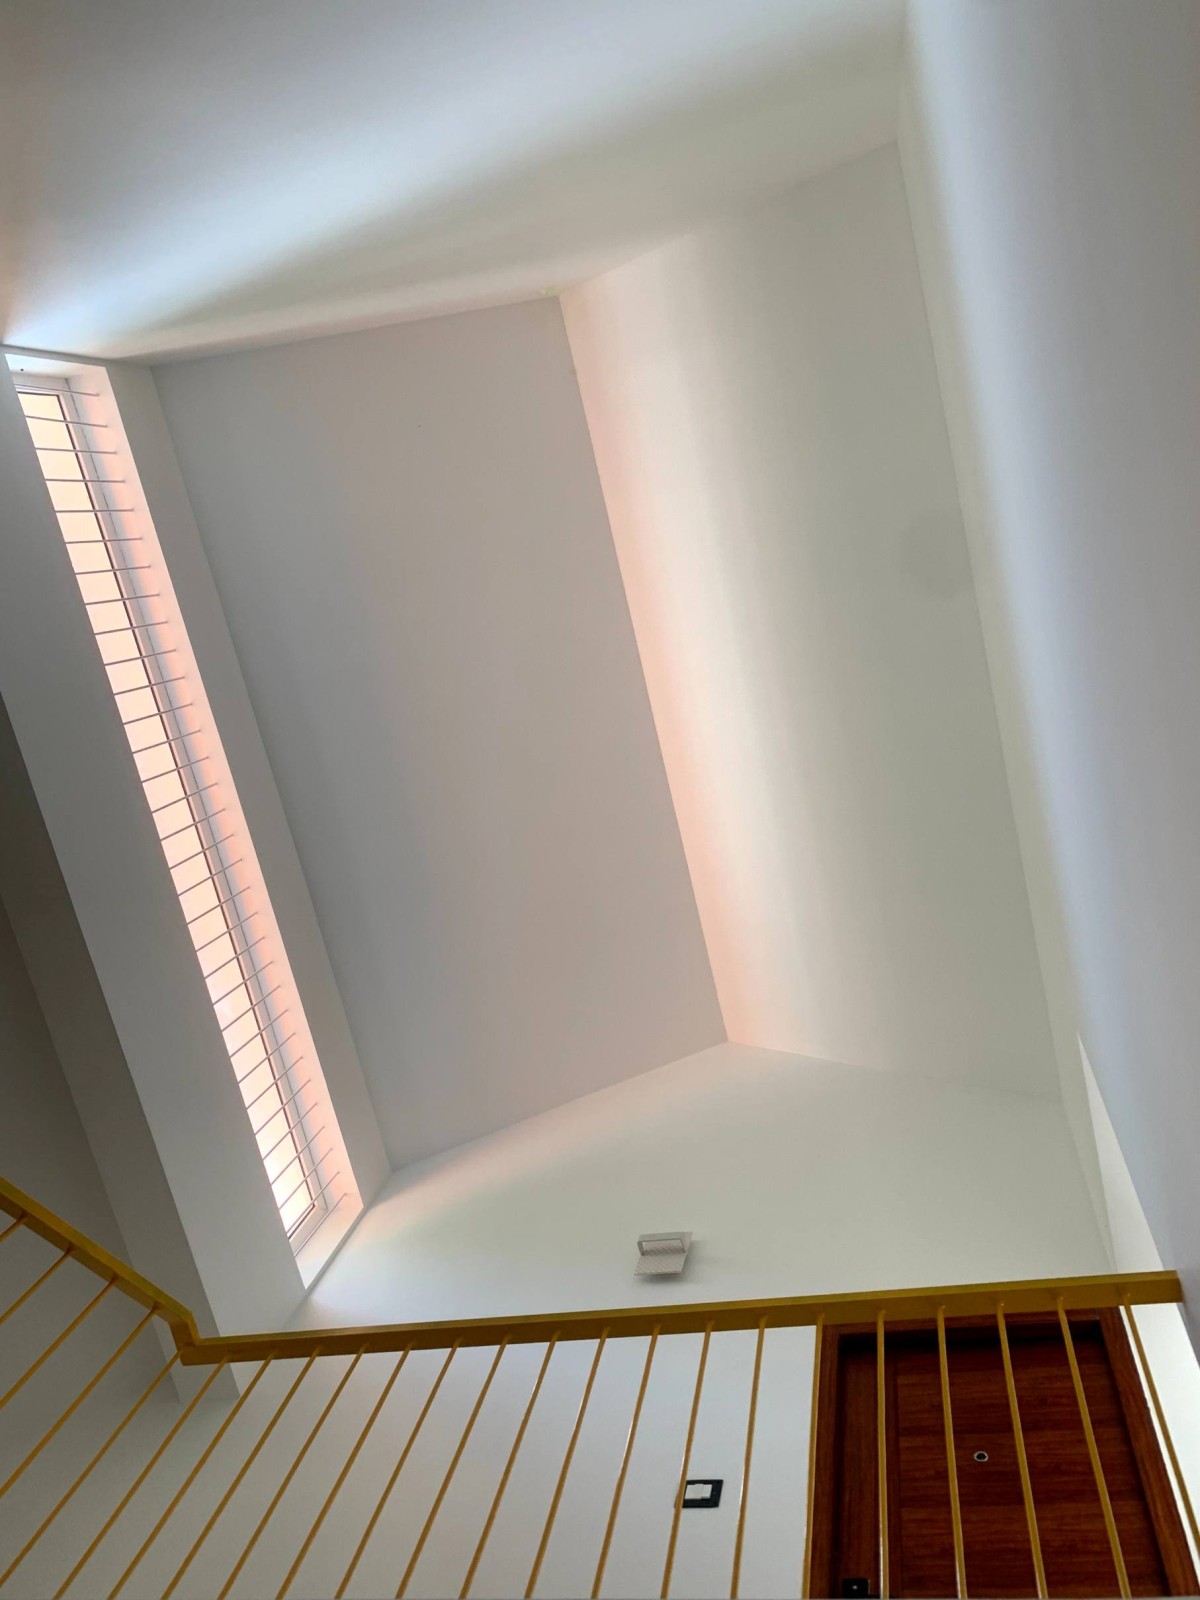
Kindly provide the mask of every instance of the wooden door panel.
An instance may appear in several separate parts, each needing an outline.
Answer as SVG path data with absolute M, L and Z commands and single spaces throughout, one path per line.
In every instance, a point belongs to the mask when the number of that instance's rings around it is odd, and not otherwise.
M 834 1497 L 842 1576 L 868 1578 L 872 1593 L 879 1593 L 879 1533 L 876 1431 L 876 1372 L 873 1336 L 845 1344 L 838 1384 L 838 1421 L 842 1444 L 838 1456 Z
M 1050 1596 L 1079 1597 L 1117 1594 L 1116 1573 L 1060 1327 L 1043 1319 L 1015 1319 L 1009 1322 L 1010 1346 Z M 1000 1347 L 994 1323 L 951 1325 L 947 1331 L 949 1377 L 968 1590 L 978 1600 L 1036 1593 L 1035 1575 Z M 1195 1593 L 1185 1538 L 1118 1316 L 1103 1312 L 1072 1319 L 1072 1336 L 1133 1594 Z M 888 1334 L 886 1370 L 890 1588 L 894 1596 L 935 1597 L 955 1594 L 953 1537 L 936 1330 L 908 1327 Z M 823 1363 L 813 1541 L 813 1593 L 840 1597 L 846 1579 L 866 1579 L 871 1595 L 880 1591 L 875 1331 L 843 1330 L 829 1340 Z
M 956 1445 L 955 1453 L 969 1590 L 976 1596 L 1033 1594 L 1035 1582 L 1014 1440 L 998 1346 L 993 1351 L 978 1337 L 959 1342 L 952 1330 L 949 1336 L 951 1401 Z M 895 1351 L 899 1467 L 898 1508 L 900 1559 L 892 1590 L 898 1595 L 953 1595 L 955 1582 L 950 1496 L 936 1337 L 932 1332 L 900 1338 Z M 909 1528 L 914 1511 L 919 1519 Z
M 895 1527 L 890 1542 L 892 1590 L 897 1594 L 920 1596 L 952 1596 L 955 1585 L 954 1551 L 936 1343 L 912 1340 L 889 1361 L 889 1398 L 894 1404 L 895 1420 L 887 1443 L 894 1458 L 889 1476 L 889 1506 L 895 1508 Z
M 1048 1330 L 1015 1328 L 1012 1337 L 1014 1376 L 1021 1412 L 1048 1584 L 1052 1595 L 1081 1596 L 1117 1592 L 1117 1578 L 1063 1342 Z M 1132 1591 L 1136 1595 L 1161 1595 L 1169 1592 L 1165 1569 L 1098 1321 L 1071 1325 L 1073 1340 Z

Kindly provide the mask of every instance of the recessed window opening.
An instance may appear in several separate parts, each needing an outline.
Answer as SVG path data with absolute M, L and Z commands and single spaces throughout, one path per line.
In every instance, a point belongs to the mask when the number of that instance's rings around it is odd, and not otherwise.
M 313 1113 L 304 1048 L 312 1048 L 295 985 L 230 780 L 205 696 L 198 695 L 194 665 L 162 554 L 140 531 L 133 476 L 126 476 L 122 449 L 95 396 L 63 379 L 28 378 L 17 377 L 18 394 L 122 725 L 282 1222 L 294 1249 L 299 1252 L 339 1203 L 327 1129 Z

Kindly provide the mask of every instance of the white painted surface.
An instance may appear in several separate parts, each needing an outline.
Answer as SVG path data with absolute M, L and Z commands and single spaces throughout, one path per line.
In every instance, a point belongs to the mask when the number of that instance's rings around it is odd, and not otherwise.
M 134 768 L 14 389 L 6 376 L 0 384 L 0 530 L 6 554 L 6 583 L 0 587 L 0 685 L 22 755 L 198 1272 L 218 1328 L 270 1325 L 289 1315 L 303 1293 L 300 1277 L 283 1232 Z
M 1200 802 L 1200 742 L 1193 698 L 1200 671 L 1200 547 L 1195 534 L 1200 497 L 1200 315 L 1195 177 L 1200 161 L 1200 12 L 1185 0 L 1145 8 L 1081 3 L 944 6 L 917 2 L 910 14 L 916 105 L 930 157 L 930 195 L 957 327 L 973 482 L 1027 711 L 1030 745 L 1074 978 L 1067 996 L 1159 1250 L 1194 1296 L 1200 1277 L 1200 1171 L 1194 1148 L 1200 1093 L 1194 1058 L 1200 1015 L 1194 956 L 1200 907 L 1200 856 L 1194 841 Z
M 268 954 L 285 955 L 296 1003 L 289 1003 L 289 1027 L 297 1036 L 296 1057 L 304 1062 L 297 1078 L 308 1084 L 303 1102 L 310 1130 L 322 1129 L 321 1180 L 329 1185 L 330 1216 L 297 1257 L 304 1283 L 310 1282 L 390 1170 L 373 1107 L 294 844 L 164 420 L 151 374 L 145 369 L 118 366 L 109 375 L 126 445 L 138 472 L 138 487 L 150 517 L 145 538 L 156 540 L 174 595 L 163 600 L 178 647 L 176 670 L 191 674 L 199 725 L 209 724 L 217 734 L 209 758 L 211 774 L 222 782 L 229 830 L 237 829 L 246 857 L 253 856 L 270 904 L 260 910 L 255 932 L 269 936 Z
M 355 324 L 533 296 L 611 265 L 735 197 L 795 181 L 893 136 L 902 0 L 635 0 L 502 0 L 396 4 L 393 0 L 353 0 L 334 11 L 308 0 L 211 0 L 200 7 L 149 0 L 108 0 L 102 11 L 77 0 L 5 7 L 1 16 L 0 229 L 8 242 L 0 275 L 0 334 L 11 342 L 80 353 L 139 353 Z
M 104 1280 L 69 1262 L 6 1321 L 0 1359 L 0 1392 L 6 1396 L 4 1429 L 0 1432 L 0 1484 L 5 1485 L 4 1516 L 0 1518 L 0 1573 L 114 1428 L 160 1372 L 166 1359 L 152 1331 L 139 1328 L 145 1311 L 113 1293 L 97 1302 Z M 56 1258 L 57 1252 L 30 1233 L 7 1239 L 0 1263 L 0 1308 L 7 1309 Z M 131 1334 L 135 1337 L 95 1388 L 68 1417 L 68 1408 Z M 114 1482 L 111 1460 L 97 1472 L 93 1489 L 107 1495 Z M 159 1387 L 162 1414 L 173 1408 L 175 1391 L 168 1378 Z M 49 1345 L 83 1315 L 60 1347 L 47 1355 Z M 43 1356 L 48 1357 L 26 1382 L 21 1381 Z M 36 1446 L 57 1426 L 52 1439 L 39 1451 Z M 0 1594 L 15 1593 L 6 1582 Z M 21 1385 L 10 1400 L 10 1388 Z
M 123 1248 L 122 1238 L 20 953 L 4 904 L 0 901 L 0 1094 L 4 1103 L 0 1123 L 0 1175 L 88 1231 L 104 1247 L 119 1254 Z M 8 1225 L 9 1217 L 2 1217 L 0 1229 Z
M 402 1175 L 360 1225 L 311 1296 L 303 1319 L 313 1325 L 935 1283 L 1104 1270 L 1108 1264 L 1061 1110 L 1040 1097 L 948 1086 L 725 1045 L 542 1116 Z M 802 1550 L 812 1333 L 796 1329 L 767 1335 L 748 1513 L 743 1593 L 794 1596 Z M 614 1596 L 658 1593 L 701 1339 L 689 1335 L 660 1341 L 604 1590 Z M 609 1342 L 601 1361 L 537 1593 L 588 1595 L 647 1346 L 643 1339 Z M 692 1474 L 726 1479 L 721 1509 L 684 1515 L 672 1594 L 727 1595 L 754 1349 L 753 1332 L 713 1338 L 699 1415 Z M 523 1593 L 596 1347 L 583 1343 L 558 1347 L 473 1592 L 481 1596 Z M 541 1350 L 526 1345 L 505 1354 L 410 1590 L 414 1597 L 458 1593 L 533 1383 Z M 487 1372 L 492 1352 L 474 1349 L 457 1355 L 350 1589 L 352 1595 L 394 1593 Z M 343 1393 L 232 1592 L 241 1597 L 275 1592 L 395 1361 L 368 1356 Z M 333 1593 L 445 1357 L 427 1351 L 410 1358 L 292 1593 Z M 198 1600 L 219 1590 L 347 1363 L 339 1358 L 316 1365 L 178 1592 Z M 265 1380 L 129 1588 L 135 1599 L 161 1592 L 300 1366 L 282 1362 Z M 72 1593 L 106 1592 L 199 1450 L 199 1442 L 174 1455 L 143 1507 L 118 1530 Z M 682 1223 L 698 1235 L 683 1280 L 654 1282 L 634 1277 L 636 1233 Z M 14 1594 L 45 1593 L 70 1565 L 66 1544 L 52 1548 Z
M 967 380 L 939 215 L 932 190 L 927 131 L 916 107 L 910 73 L 902 90 L 898 146 L 961 500 L 972 571 L 1046 999 L 1062 1098 L 1101 1228 L 1107 1237 L 1108 1215 L 1099 1168 L 1087 1090 L 1081 1069 L 1078 1042 L 1079 1015 L 1072 958 L 1063 916 L 1058 871 L 1036 769 L 1024 681 L 994 541 L 989 537 L 977 420 L 967 402 Z
M 305 1301 L 301 1322 L 314 1326 L 790 1294 L 823 1293 L 1104 1271 L 1108 1264 L 1060 1107 L 1047 1099 L 836 1065 L 728 1044 L 667 1066 L 397 1175 Z M 636 1236 L 673 1227 L 695 1231 L 688 1267 L 677 1280 L 635 1279 Z
M 392 1161 L 425 1156 L 719 1040 L 724 1034 L 557 305 L 542 303 L 160 367 L 156 384 Z
M 743 1568 L 743 1593 L 795 1596 L 801 1557 L 812 1339 L 811 1330 L 786 1330 L 766 1336 Z M 603 1591 L 607 1596 L 658 1594 L 701 1339 L 687 1336 L 659 1341 Z M 604 1352 L 538 1585 L 538 1595 L 584 1596 L 591 1587 L 648 1342 L 611 1341 Z M 695 1444 L 696 1475 L 725 1477 L 721 1508 L 682 1517 L 672 1594 L 704 1597 L 728 1594 L 754 1340 L 754 1333 L 718 1336 L 712 1341 Z M 557 1347 L 471 1594 L 481 1598 L 524 1593 L 595 1350 L 584 1342 Z M 537 1346 L 516 1346 L 503 1358 L 409 1590 L 414 1597 L 458 1594 L 544 1353 Z M 474 1348 L 456 1356 L 348 1590 L 353 1597 L 395 1593 L 495 1352 Z M 290 1593 L 333 1595 L 444 1361 L 444 1351 L 410 1356 Z M 395 1356 L 368 1356 L 350 1380 L 263 1533 L 231 1593 L 241 1598 L 275 1593 L 390 1373 Z M 313 1366 L 176 1591 L 186 1600 L 208 1600 L 219 1592 L 348 1363 L 333 1357 Z M 131 1600 L 160 1596 L 299 1372 L 302 1363 L 287 1361 L 269 1371 L 128 1584 Z M 104 1483 L 90 1485 L 77 1519 L 61 1522 L 2 1592 L 22 1600 L 54 1591 L 174 1418 L 164 1407 L 115 1452 Z M 68 1592 L 78 1599 L 109 1592 L 228 1410 L 207 1403 Z M 44 1475 L 22 1489 L 21 1503 L 0 1527 L 0 1565 L 26 1519 L 52 1502 L 52 1482 Z
M 0 705 L 0 896 L 54 1060 L 11 1046 L 0 1065 L 5 1097 L 20 1100 L 19 1079 L 37 1063 L 35 1076 L 41 1090 L 62 1108 L 56 1119 L 27 1124 L 15 1110 L 5 1123 L 9 1135 L 0 1154 L 0 1173 L 123 1258 L 136 1261 L 141 1271 L 192 1308 L 202 1330 L 215 1332 L 211 1311 L 148 1125 L 80 929 L 6 711 Z M 63 1177 L 95 1174 L 95 1188 L 60 1187 Z M 13 1000 L 7 1012 L 15 1020 L 23 1007 Z M 109 1214 L 116 1231 L 109 1235 Z
M 1108 1263 L 1061 1109 L 1041 1097 L 957 1087 L 725 1044 L 562 1108 L 398 1176 L 318 1283 L 300 1319 L 310 1326 L 958 1282 L 1105 1270 Z M 801 1555 L 812 1335 L 808 1331 L 768 1335 L 751 1492 L 743 1593 L 795 1595 Z M 683 1337 L 664 1348 L 635 1455 L 606 1593 L 657 1594 L 700 1339 Z M 589 1591 L 646 1345 L 632 1340 L 606 1351 L 539 1593 L 575 1595 Z M 684 1516 L 674 1594 L 728 1594 L 754 1336 L 714 1339 L 697 1432 L 694 1476 L 724 1476 L 727 1496 L 718 1512 Z M 585 1378 L 590 1349 L 574 1346 L 565 1356 L 479 1577 L 481 1595 L 521 1593 Z M 418 1569 L 414 1594 L 456 1593 L 532 1376 L 530 1352 L 517 1351 L 447 1505 L 448 1518 Z M 483 1373 L 478 1352 L 448 1396 L 405 1499 L 373 1544 L 355 1593 L 393 1590 Z M 696 1238 L 682 1279 L 636 1279 L 636 1235 L 672 1227 L 693 1228 Z M 337 1568 L 329 1541 L 306 1569 L 315 1592 Z M 339 1513 L 337 1528 L 361 1527 L 369 1501 Z
M 1163 1305 L 1141 1307 L 1134 1315 L 1183 1478 L 1193 1505 L 1200 1504 L 1200 1368 L 1179 1306 Z M 1126 1272 L 1162 1270 L 1163 1263 L 1086 1053 L 1080 1043 L 1080 1058 L 1093 1122 L 1116 1271 Z M 1170 1458 L 1155 1409 L 1151 1408 L 1165 1461 Z M 1195 1560 L 1200 1560 L 1200 1551 L 1188 1530 Z M 1152 1396 L 1147 1391 L 1147 1405 L 1152 1406 Z
M 978 1084 L 1055 1092 L 1047 1015 L 897 154 L 889 148 L 671 245 L 564 297 L 564 309 L 638 641 L 729 1036 L 741 1042 Z
M 123 1239 L 3 904 L 0 899 L 0 1175 L 87 1230 L 96 1241 L 119 1256 L 124 1253 Z M 0 1484 L 142 1315 L 141 1309 L 113 1306 L 110 1296 L 86 1319 L 44 1367 L 37 1381 L 23 1386 L 4 1406 L 4 1426 L 0 1433 Z M 68 1261 L 23 1307 L 5 1320 L 0 1350 L 0 1394 L 5 1396 L 50 1343 L 103 1286 L 103 1282 Z M 0 1314 L 4 1313 L 55 1259 L 56 1251 L 23 1229 L 5 1239 L 0 1249 Z M 162 1361 L 151 1335 L 145 1334 L 110 1373 L 107 1392 L 113 1405 L 128 1404 Z M 75 1447 L 91 1435 L 78 1428 L 69 1437 Z M 0 1231 L 8 1228 L 12 1218 L 0 1212 Z M 11 1514 L 12 1502 L 5 1500 L 5 1518 Z

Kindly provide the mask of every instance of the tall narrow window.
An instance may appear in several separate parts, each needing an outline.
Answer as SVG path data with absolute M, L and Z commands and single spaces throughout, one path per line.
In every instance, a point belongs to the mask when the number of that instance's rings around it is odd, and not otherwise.
M 161 551 L 145 535 L 135 500 L 136 480 L 99 398 L 66 380 L 30 379 L 17 379 L 19 397 L 131 753 L 284 1228 L 297 1252 L 315 1233 L 337 1203 L 338 1170 L 331 1170 L 331 1141 L 314 1111 L 304 1050 L 312 1048 L 295 984 L 201 687 Z

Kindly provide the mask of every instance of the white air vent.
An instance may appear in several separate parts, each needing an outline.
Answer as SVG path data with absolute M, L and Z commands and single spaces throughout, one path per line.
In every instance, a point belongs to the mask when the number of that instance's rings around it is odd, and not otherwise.
M 677 1275 L 681 1273 L 685 1264 L 693 1236 L 691 1232 L 670 1232 L 641 1235 L 638 1239 L 638 1259 L 636 1270 L 637 1276 L 654 1276 Z

